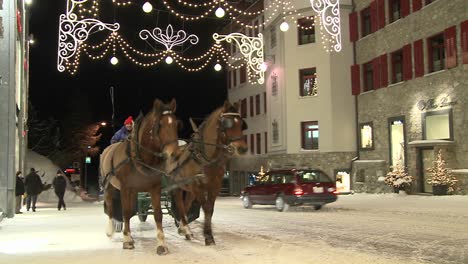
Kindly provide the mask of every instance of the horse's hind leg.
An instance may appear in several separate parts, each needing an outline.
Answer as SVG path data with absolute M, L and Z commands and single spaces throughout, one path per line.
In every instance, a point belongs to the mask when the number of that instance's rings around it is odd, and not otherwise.
M 109 218 L 108 224 L 106 230 L 106 234 L 108 237 L 112 237 L 114 233 L 115 232 L 114 227 L 112 220 L 113 210 L 113 196 L 114 190 L 113 186 L 109 184 L 104 194 L 104 209 Z
M 178 233 L 184 235 L 187 240 L 191 240 L 193 237 L 193 233 L 192 233 L 188 224 L 188 217 L 187 219 L 186 209 L 184 205 L 183 195 L 183 191 L 179 189 L 175 191 L 174 192 L 174 196 L 177 210 L 179 218 L 179 226 Z
M 205 239 L 205 244 L 206 246 L 210 245 L 214 245 L 216 244 L 212 233 L 212 227 L 211 223 L 212 217 L 214 210 L 214 206 L 216 198 L 216 196 L 211 194 L 209 191 L 208 194 L 206 198 L 201 199 L 201 202 L 204 213 L 204 227 L 203 231 Z
M 122 188 L 121 190 L 121 194 L 123 213 L 124 220 L 123 241 L 123 248 L 126 249 L 134 249 L 134 241 L 131 235 L 130 226 L 129 222 L 134 210 L 134 208 L 136 197 L 136 192 L 132 190 Z
M 154 218 L 156 223 L 157 231 L 156 229 L 157 247 L 157 254 L 159 255 L 163 255 L 169 253 L 168 248 L 166 244 L 165 238 L 162 226 L 162 220 L 161 199 L 161 188 L 159 185 L 157 188 L 153 188 L 153 190 L 151 190 L 151 196 L 152 204 L 154 211 Z

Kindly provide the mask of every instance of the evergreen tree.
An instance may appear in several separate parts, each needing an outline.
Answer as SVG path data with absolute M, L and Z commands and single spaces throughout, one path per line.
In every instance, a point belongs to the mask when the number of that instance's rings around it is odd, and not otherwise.
M 454 186 L 457 182 L 458 180 L 452 175 L 451 170 L 451 169 L 445 167 L 447 163 L 444 159 L 442 155 L 442 150 L 439 150 L 438 153 L 437 158 L 433 163 L 433 167 L 427 169 L 427 170 L 431 175 L 431 176 L 427 181 L 427 183 L 432 185 L 435 186 L 443 185 L 448 186 L 448 191 L 449 193 L 454 191 Z

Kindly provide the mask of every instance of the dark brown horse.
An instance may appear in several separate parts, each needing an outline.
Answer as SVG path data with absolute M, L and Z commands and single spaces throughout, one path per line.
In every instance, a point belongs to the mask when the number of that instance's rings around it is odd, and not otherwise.
M 123 237 L 123 249 L 134 249 L 134 242 L 131 235 L 129 221 L 134 211 L 137 192 L 150 192 L 157 230 L 157 253 L 161 255 L 168 252 L 162 227 L 161 194 L 163 177 L 166 177 L 165 173 L 166 159 L 178 150 L 178 138 L 177 121 L 174 115 L 176 108 L 176 103 L 174 99 L 168 104 L 164 104 L 157 98 L 154 102 L 152 110 L 136 123 L 130 138 L 126 141 L 113 144 L 105 149 L 101 156 L 101 175 L 106 175 L 105 193 L 104 197 L 109 217 L 109 224 L 106 232 L 108 236 L 112 236 L 114 229 L 111 218 L 113 214 L 112 196 L 115 189 L 120 189 L 124 224 Z
M 188 225 L 187 213 L 194 199 L 200 203 L 204 212 L 204 230 L 205 244 L 210 245 L 215 244 L 212 232 L 211 221 L 213 213 L 215 201 L 220 191 L 227 161 L 233 155 L 244 155 L 247 151 L 247 146 L 244 140 L 243 130 L 247 127 L 240 115 L 237 104 L 231 105 L 227 100 L 223 106 L 212 112 L 208 117 L 193 134 L 191 143 L 184 147 L 178 161 L 177 165 L 172 164 L 176 167 L 171 173 L 179 177 L 193 177 L 193 175 L 202 174 L 206 175 L 201 182 L 191 184 L 175 190 L 174 194 L 179 217 L 179 232 L 185 235 L 186 239 L 191 239 L 193 235 Z M 186 191 L 184 199 L 183 190 Z

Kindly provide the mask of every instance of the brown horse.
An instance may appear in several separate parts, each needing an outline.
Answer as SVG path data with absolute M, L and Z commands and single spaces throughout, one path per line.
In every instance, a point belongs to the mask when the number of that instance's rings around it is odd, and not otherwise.
M 126 141 L 113 144 L 105 149 L 101 156 L 101 174 L 106 176 L 105 192 L 104 197 L 109 217 L 109 224 L 106 232 L 108 236 L 112 236 L 114 229 L 111 218 L 113 214 L 112 196 L 115 189 L 120 189 L 124 223 L 123 237 L 123 249 L 134 249 L 134 242 L 131 235 L 129 221 L 134 211 L 137 192 L 150 192 L 157 230 L 157 253 L 161 255 L 168 252 L 162 227 L 161 194 L 163 177 L 166 177 L 165 173 L 166 159 L 178 150 L 178 138 L 177 121 L 174 115 L 176 104 L 174 98 L 169 104 L 165 104 L 158 99 L 155 99 L 152 110 L 136 123 L 130 138 Z
M 215 244 L 212 232 L 211 223 L 215 201 L 220 191 L 227 161 L 233 155 L 244 155 L 247 151 L 247 146 L 244 140 L 243 131 L 246 127 L 246 125 L 240 116 L 237 104 L 232 105 L 226 100 L 224 105 L 211 113 L 198 129 L 194 127 L 195 132 L 192 136 L 192 141 L 183 149 L 175 168 L 171 173 L 179 177 L 193 177 L 193 175 L 204 174 L 205 178 L 199 183 L 194 182 L 191 184 L 175 190 L 174 194 L 177 208 L 180 219 L 179 233 L 184 234 L 189 241 L 193 236 L 188 224 L 187 213 L 194 199 L 200 203 L 204 212 L 204 230 L 205 244 L 210 245 Z M 186 191 L 184 199 L 183 190 Z

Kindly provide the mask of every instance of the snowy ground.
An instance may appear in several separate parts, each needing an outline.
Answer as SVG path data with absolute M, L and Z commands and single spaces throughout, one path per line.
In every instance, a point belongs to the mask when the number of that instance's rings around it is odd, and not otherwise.
M 155 252 L 155 226 L 152 218 L 145 223 L 139 223 L 137 217 L 132 218 L 131 224 L 136 248 L 132 250 L 122 250 L 122 233 L 117 233 L 112 240 L 105 237 L 104 230 L 107 221 L 102 212 L 102 205 L 82 203 L 67 204 L 68 211 L 57 211 L 54 204 L 40 204 L 36 213 L 28 212 L 0 222 L 0 263 L 45 263 L 50 264 L 61 263 L 161 263 L 165 264 L 196 263 L 210 264 L 217 263 L 357 263 L 361 264 L 368 263 L 429 263 L 446 264 L 451 263 L 468 264 L 468 196 L 416 196 L 355 194 L 347 196 L 340 196 L 338 201 L 317 212 L 309 207 L 295 207 L 286 212 L 279 212 L 270 206 L 256 206 L 252 209 L 243 209 L 240 200 L 235 197 L 219 198 L 215 209 L 214 232 L 217 246 L 204 247 L 200 220 L 195 221 L 191 225 L 196 237 L 194 241 L 187 241 L 178 235 L 171 217 L 165 215 L 164 224 L 166 237 L 170 252 L 167 256 L 158 256 Z

